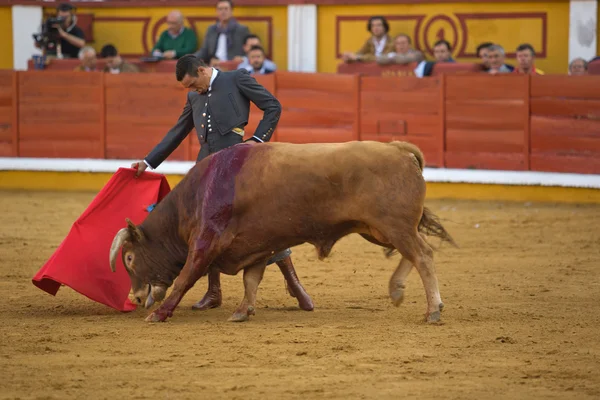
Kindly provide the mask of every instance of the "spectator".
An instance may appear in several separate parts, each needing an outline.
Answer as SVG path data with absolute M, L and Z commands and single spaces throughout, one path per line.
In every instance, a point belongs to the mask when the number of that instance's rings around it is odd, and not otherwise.
M 494 45 L 493 44 L 492 42 L 484 42 L 480 44 L 479 44 L 476 51 L 477 55 L 480 59 L 485 71 L 488 71 L 490 67 L 490 64 L 488 56 L 490 46 Z
M 260 39 L 257 35 L 253 34 L 248 34 L 245 39 L 243 48 L 246 55 L 243 57 L 243 61 L 237 66 L 237 69 L 245 69 L 249 71 L 253 68 L 252 67 L 248 59 L 248 53 L 252 47 L 258 46 L 262 48 L 261 44 Z M 276 69 L 276 64 L 270 60 L 265 58 L 264 61 L 264 65 L 268 70 L 275 71 Z
M 406 64 L 414 62 L 420 62 L 425 59 L 421 51 L 412 49 L 412 42 L 410 37 L 405 34 L 398 34 L 394 40 L 394 51 L 381 56 L 377 57 L 377 62 L 380 64 Z
M 516 54 L 518 65 L 514 70 L 513 73 L 527 74 L 536 75 L 543 75 L 544 72 L 536 68 L 534 63 L 535 53 L 534 49 L 531 45 L 526 43 L 518 46 L 516 50 Z
M 578 75 L 587 75 L 588 67 L 588 62 L 582 58 L 579 57 L 572 60 L 569 65 L 569 75 L 577 76 Z
M 494 44 L 487 48 L 487 57 L 489 65 L 488 73 L 493 74 L 506 73 L 512 73 L 515 67 L 505 64 L 505 52 L 502 46 Z
M 180 11 L 174 10 L 167 15 L 166 21 L 168 26 L 167 30 L 163 31 L 160 36 L 152 51 L 152 55 L 158 57 L 162 57 L 166 59 L 178 59 L 184 55 L 193 53 L 197 47 L 197 40 L 196 33 L 191 29 L 184 26 L 184 17 Z
M 90 46 L 84 46 L 79 52 L 79 58 L 81 62 L 80 65 L 75 68 L 75 71 L 81 72 L 85 72 L 96 71 L 97 58 L 95 49 Z
M 367 30 L 371 33 L 371 37 L 364 43 L 357 53 L 347 52 L 342 55 L 343 62 L 364 61 L 373 61 L 378 57 L 393 51 L 393 42 L 388 34 L 389 30 L 389 25 L 386 19 L 381 16 L 374 16 L 369 19 L 367 26 Z
M 139 72 L 139 68 L 135 65 L 127 62 L 122 59 L 118 53 L 116 47 L 110 44 L 104 46 L 101 50 L 100 57 L 106 61 L 106 64 L 103 70 L 105 72 L 109 72 L 114 74 L 125 73 L 135 73 Z
M 245 68 L 251 75 L 258 74 L 270 74 L 276 71 L 267 67 L 265 63 L 265 58 L 264 49 L 260 46 L 253 46 L 248 53 L 249 64 L 250 64 L 249 68 Z
M 456 61 L 452 57 L 451 50 L 451 46 L 449 42 L 445 40 L 438 40 L 434 45 L 433 49 L 434 57 L 436 62 L 450 62 L 454 63 Z
M 218 20 L 216 24 L 212 25 L 207 29 L 202 46 L 195 54 L 196 57 L 204 61 L 211 66 L 218 66 L 219 62 L 233 60 L 237 65 L 243 61 L 245 37 L 249 35 L 249 29 L 245 26 L 240 24 L 233 18 L 232 13 L 234 6 L 232 0 L 219 0 L 216 7 Z
M 85 36 L 83 31 L 77 24 L 77 17 L 74 15 L 75 7 L 68 3 L 61 3 L 57 8 L 56 17 L 65 18 L 64 22 L 52 26 L 58 30 L 58 42 L 51 41 L 47 44 L 45 54 L 50 56 L 54 56 L 68 58 L 77 58 L 81 48 L 85 47 Z M 41 49 L 41 44 L 36 40 L 35 46 Z

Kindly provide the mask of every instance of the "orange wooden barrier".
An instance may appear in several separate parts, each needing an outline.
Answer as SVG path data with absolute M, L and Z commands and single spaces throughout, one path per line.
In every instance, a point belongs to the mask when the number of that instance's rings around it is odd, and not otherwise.
M 407 140 L 419 146 L 425 154 L 427 165 L 441 167 L 600 173 L 600 76 L 544 76 L 468 74 L 451 74 L 428 78 L 402 77 L 392 78 L 369 76 L 278 72 L 255 78 L 282 102 L 283 112 L 272 141 L 297 142 L 342 142 L 354 140 Z M 0 156 L 91 158 L 141 158 L 159 142 L 178 119 L 185 102 L 186 90 L 169 74 L 133 74 L 73 73 L 69 71 L 0 71 Z M 200 146 L 194 131 L 171 156 L 172 160 L 195 160 Z M 262 117 L 262 113 L 253 104 L 245 138 L 251 137 Z
M 393 79 L 369 76 L 361 78 L 360 103 L 360 139 L 380 141 L 405 140 L 419 146 L 424 153 L 427 165 L 442 167 L 444 159 L 443 110 L 444 104 L 443 89 L 443 77 L 438 77 L 427 79 L 412 77 Z
M 591 171 L 600 172 L 600 76 L 532 76 L 531 81 L 531 170 L 584 173 Z
M 529 91 L 528 76 L 514 75 L 493 76 L 474 74 L 466 75 L 447 75 L 445 92 L 445 131 L 446 135 L 445 166 L 453 168 L 501 169 L 510 170 L 527 170 L 529 166 L 528 150 L 529 142 Z
M 19 135 L 18 155 L 24 157 L 104 158 L 105 109 L 104 104 L 104 73 L 85 73 L 77 74 L 65 71 L 49 72 L 36 71 L 34 72 L 18 73 L 18 102 L 19 112 L 18 125 Z
M 282 115 L 277 128 L 277 140 L 285 142 L 301 143 L 314 142 L 343 142 L 359 139 L 359 76 L 350 75 L 318 74 L 286 72 L 279 72 L 275 75 L 276 80 L 277 96 L 283 107 Z
M 6 70 L 0 70 L 0 157 L 18 156 L 18 130 L 17 81 L 17 72 Z

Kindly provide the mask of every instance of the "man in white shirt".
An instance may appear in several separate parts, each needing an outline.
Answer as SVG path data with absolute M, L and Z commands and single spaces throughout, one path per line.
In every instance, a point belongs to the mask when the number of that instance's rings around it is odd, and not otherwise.
M 220 62 L 233 60 L 238 64 L 242 62 L 245 54 L 243 47 L 245 38 L 250 33 L 247 27 L 238 23 L 232 16 L 233 10 L 233 2 L 230 0 L 219 0 L 217 3 L 217 14 L 218 20 L 216 24 L 210 26 L 205 33 L 203 43 L 201 47 L 194 55 L 211 66 L 218 66 Z

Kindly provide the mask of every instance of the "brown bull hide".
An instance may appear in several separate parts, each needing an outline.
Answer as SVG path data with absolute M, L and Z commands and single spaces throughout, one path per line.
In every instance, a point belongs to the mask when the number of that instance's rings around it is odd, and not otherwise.
M 423 232 L 432 234 L 452 243 L 452 239 L 430 211 L 424 208 L 426 185 L 422 175 L 423 157 L 418 148 L 405 142 L 351 142 L 330 144 L 304 144 L 268 143 L 255 146 L 240 144 L 216 153 L 194 166 L 180 183 L 157 206 L 138 229 L 144 235 L 132 242 L 128 251 L 134 254 L 131 270 L 140 282 L 167 287 L 177 278 L 172 292 L 162 305 L 148 317 L 148 321 L 163 321 L 171 315 L 183 296 L 199 278 L 206 274 L 209 266 L 218 268 L 222 273 L 233 275 L 244 269 L 245 298 L 230 320 L 243 321 L 253 314 L 257 288 L 264 271 L 266 261 L 273 253 L 307 242 L 315 246 L 320 258 L 327 257 L 336 241 L 351 233 L 359 233 L 367 240 L 400 253 L 402 258 L 389 283 L 389 294 L 394 304 L 399 305 L 403 298 L 405 279 L 414 265 L 420 273 L 426 292 L 428 305 L 426 316 L 429 321 L 438 321 L 443 306 L 433 265 L 433 250 L 424 239 Z

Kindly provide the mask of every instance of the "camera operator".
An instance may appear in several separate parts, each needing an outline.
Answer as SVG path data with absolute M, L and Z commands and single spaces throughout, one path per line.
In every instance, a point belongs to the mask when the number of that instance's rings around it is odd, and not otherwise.
M 35 46 L 43 49 L 46 56 L 54 56 L 68 58 L 77 58 L 80 50 L 85 44 L 85 36 L 82 29 L 76 25 L 77 21 L 75 14 L 75 7 L 68 3 L 61 3 L 57 8 L 57 13 L 55 19 L 59 19 L 63 22 L 52 24 L 46 29 L 42 28 L 42 33 L 36 39 Z M 44 21 L 44 25 L 52 22 L 52 20 Z

